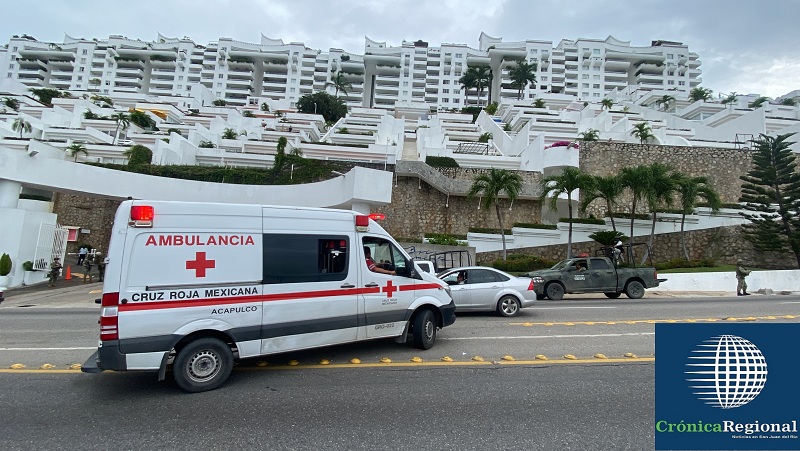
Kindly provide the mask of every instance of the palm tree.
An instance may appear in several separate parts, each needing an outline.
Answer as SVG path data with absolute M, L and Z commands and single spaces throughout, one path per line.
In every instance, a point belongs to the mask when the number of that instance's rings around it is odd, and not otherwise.
M 611 99 L 605 98 L 601 100 L 601 109 L 609 109 L 609 110 L 613 107 L 614 103 Z
M 630 212 L 631 216 L 630 221 L 630 231 L 629 235 L 631 242 L 633 239 L 634 221 L 638 202 L 643 198 L 644 192 L 644 187 L 647 186 L 647 180 L 649 173 L 645 166 L 639 166 L 635 167 L 627 167 L 622 169 L 620 176 L 620 182 L 624 188 L 629 190 L 632 203 Z
M 135 110 L 130 113 L 129 117 L 129 121 L 146 130 L 155 127 L 156 123 L 152 118 L 145 113 L 139 110 Z
M 651 213 L 651 230 L 648 242 L 648 251 L 643 257 L 642 262 L 644 263 L 652 250 L 654 245 L 655 228 L 657 217 L 657 209 L 661 205 L 671 206 L 673 201 L 673 193 L 675 192 L 677 181 L 683 176 L 679 173 L 673 173 L 671 166 L 656 162 L 644 167 L 647 175 L 642 186 L 643 196 Z
M 721 202 L 719 194 L 710 186 L 707 177 L 681 177 L 676 183 L 677 192 L 679 195 L 682 213 L 680 230 L 682 247 L 686 260 L 689 260 L 689 254 L 687 249 L 684 231 L 686 214 L 691 213 L 696 205 L 699 198 L 704 199 L 714 213 L 718 212 L 721 206 Z
M 31 124 L 20 117 L 17 117 L 12 124 L 12 131 L 18 131 L 20 135 L 21 140 L 23 132 L 29 134 L 32 130 Z
M 546 102 L 542 99 L 536 99 L 533 104 L 534 107 L 537 108 L 545 108 L 546 104 Z
M 78 154 L 82 153 L 86 156 L 88 156 L 88 150 L 82 144 L 74 143 L 67 147 L 66 150 L 70 152 L 70 157 L 74 157 L 74 161 L 77 162 L 77 158 Z
M 478 102 L 480 105 L 480 98 L 481 100 L 483 89 L 490 85 L 491 79 L 491 71 L 489 67 L 484 65 L 481 65 L 468 68 L 467 72 L 472 71 L 474 75 L 475 79 L 475 87 L 477 90 L 478 98 Z M 487 103 L 488 105 L 488 98 Z
M 658 106 L 662 107 L 664 111 L 668 110 L 670 105 L 675 102 L 676 99 L 673 96 L 669 95 L 663 95 L 660 99 L 656 100 L 655 104 Z
M 764 104 L 769 102 L 771 98 L 763 96 L 760 96 L 748 104 L 748 108 L 752 108 L 755 109 L 759 108 Z
M 704 88 L 698 86 L 698 87 L 693 88 L 690 92 L 689 98 L 694 102 L 701 101 L 706 101 L 710 100 L 713 90 L 708 89 Z
M 785 98 L 780 101 L 780 105 L 789 106 L 795 106 L 799 103 L 798 102 L 795 98 Z
M 352 84 L 346 79 L 344 75 L 341 71 L 337 71 L 330 81 L 325 84 L 326 88 L 330 86 L 335 89 L 335 96 L 338 97 L 338 92 L 341 91 L 347 96 L 348 89 L 352 89 Z
M 585 212 L 589 204 L 595 200 L 603 200 L 606 204 L 606 211 L 611 220 L 612 228 L 615 232 L 617 231 L 613 215 L 612 205 L 616 204 L 616 201 L 622 193 L 624 189 L 620 176 L 611 175 L 613 176 L 593 176 L 593 182 L 590 188 L 584 192 L 583 200 L 580 206 L 580 210 Z
M 517 61 L 516 65 L 509 70 L 509 77 L 511 80 L 511 86 L 518 89 L 518 95 L 517 100 L 521 100 L 523 90 L 527 87 L 530 82 L 535 88 L 536 82 L 536 72 L 538 67 L 537 63 L 528 63 L 524 61 Z
M 584 141 L 588 142 L 593 141 L 598 141 L 599 137 L 599 130 L 591 128 L 579 134 L 578 141 Z
M 732 92 L 726 96 L 726 98 L 721 101 L 721 104 L 726 105 L 730 104 L 733 105 L 738 100 L 738 96 L 736 92 Z
M 636 124 L 630 134 L 635 137 L 639 139 L 641 144 L 644 144 L 646 141 L 654 136 L 652 133 L 649 123 L 647 121 Z
M 130 124 L 130 120 L 129 116 L 122 112 L 119 112 L 111 115 L 111 119 L 116 121 L 116 128 L 113 141 L 112 140 L 112 145 L 114 145 L 118 137 L 118 133 L 120 129 L 124 130 L 127 129 Z
M 459 83 L 463 86 L 465 94 L 465 105 L 468 105 L 468 94 L 470 89 L 475 88 L 477 84 L 474 71 L 470 70 L 470 67 L 459 80 Z
M 239 135 L 238 134 L 234 129 L 230 128 L 225 128 L 221 136 L 224 139 L 229 139 L 234 140 L 232 139 L 237 139 Z
M 578 168 L 567 166 L 560 175 L 552 175 L 543 179 L 541 182 L 542 193 L 539 200 L 543 202 L 550 196 L 549 205 L 550 209 L 556 211 L 558 206 L 559 195 L 563 193 L 567 195 L 569 225 L 567 249 L 567 258 L 570 258 L 572 254 L 572 220 L 573 216 L 572 199 L 572 192 L 577 189 L 591 189 L 593 183 L 593 179 L 590 175 L 585 173 Z
M 507 256 L 506 245 L 503 220 L 499 205 L 499 200 L 500 196 L 503 191 L 511 203 L 517 198 L 522 188 L 522 179 L 520 175 L 504 169 L 500 169 L 492 168 L 488 174 L 485 173 L 477 175 L 467 195 L 471 198 L 480 193 L 484 207 L 488 209 L 494 204 L 499 223 L 503 249 L 503 259 L 505 260 Z

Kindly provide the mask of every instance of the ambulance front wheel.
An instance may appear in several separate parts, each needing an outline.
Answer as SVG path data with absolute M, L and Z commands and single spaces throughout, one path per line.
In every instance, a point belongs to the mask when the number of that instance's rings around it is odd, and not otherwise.
M 430 309 L 424 309 L 415 316 L 412 326 L 413 343 L 415 348 L 427 350 L 431 348 L 435 343 L 437 327 L 437 322 L 435 314 Z
M 202 338 L 191 342 L 181 349 L 175 359 L 173 367 L 173 374 L 176 384 L 185 391 L 193 393 L 217 389 L 226 382 L 232 371 L 234 363 L 234 358 L 230 347 L 221 340 L 214 338 Z

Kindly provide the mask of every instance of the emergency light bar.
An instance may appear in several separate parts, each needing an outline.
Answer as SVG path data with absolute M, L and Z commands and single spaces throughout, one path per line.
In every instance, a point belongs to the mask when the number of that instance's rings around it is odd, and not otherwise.
M 136 205 L 131 207 L 129 225 L 135 227 L 153 227 L 154 211 L 154 206 Z
M 386 215 L 381 213 L 372 213 L 368 216 L 370 219 L 377 220 L 381 220 L 385 219 Z

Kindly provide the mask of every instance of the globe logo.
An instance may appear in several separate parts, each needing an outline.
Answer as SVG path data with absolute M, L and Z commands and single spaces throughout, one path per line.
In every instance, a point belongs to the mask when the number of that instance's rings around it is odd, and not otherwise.
M 685 365 L 695 370 L 684 373 L 693 377 L 686 380 L 691 383 L 690 388 L 694 390 L 693 394 L 706 404 L 717 408 L 728 409 L 742 406 L 753 400 L 761 391 L 766 383 L 767 371 L 766 361 L 761 351 L 749 340 L 733 335 L 720 335 L 704 341 L 694 350 L 689 358 L 692 363 Z

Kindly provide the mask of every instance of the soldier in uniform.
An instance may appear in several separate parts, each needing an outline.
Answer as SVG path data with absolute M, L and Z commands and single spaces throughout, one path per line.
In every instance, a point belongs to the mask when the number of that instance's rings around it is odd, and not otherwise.
M 751 295 L 747 291 L 747 285 L 745 279 L 746 276 L 750 274 L 751 271 L 743 267 L 743 261 L 740 259 L 738 259 L 736 268 L 737 288 L 737 296 L 742 296 Z
M 52 264 L 51 262 L 50 270 L 48 274 L 49 280 L 49 287 L 54 287 L 55 283 L 59 276 L 62 265 L 59 257 L 54 257 Z

